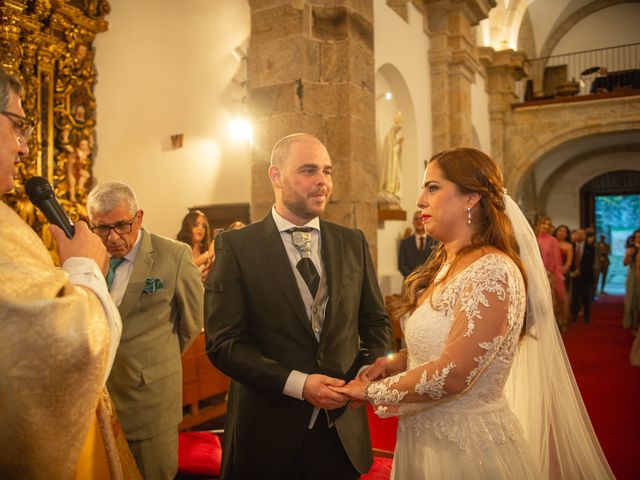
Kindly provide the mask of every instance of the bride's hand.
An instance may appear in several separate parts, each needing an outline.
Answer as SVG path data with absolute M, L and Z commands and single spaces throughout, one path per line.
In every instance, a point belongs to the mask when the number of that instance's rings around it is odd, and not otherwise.
M 375 362 L 360 373 L 358 377 L 361 381 L 366 382 L 378 380 L 382 379 L 400 372 L 406 370 L 406 354 L 404 350 L 396 353 L 377 358 Z
M 365 393 L 366 387 L 369 382 L 365 382 L 359 379 L 355 379 L 350 382 L 342 387 L 338 387 L 330 386 L 331 389 L 336 392 L 347 396 L 353 401 L 357 401 L 361 402 L 365 400 Z

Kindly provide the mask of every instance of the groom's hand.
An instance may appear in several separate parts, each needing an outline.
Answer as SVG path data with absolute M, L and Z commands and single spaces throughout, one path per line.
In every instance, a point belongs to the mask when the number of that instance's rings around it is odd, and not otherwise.
M 319 374 L 310 374 L 306 380 L 303 389 L 303 398 L 315 407 L 326 409 L 335 409 L 344 406 L 348 402 L 349 397 L 343 394 L 337 393 L 328 387 L 341 387 L 346 383 L 342 380 Z

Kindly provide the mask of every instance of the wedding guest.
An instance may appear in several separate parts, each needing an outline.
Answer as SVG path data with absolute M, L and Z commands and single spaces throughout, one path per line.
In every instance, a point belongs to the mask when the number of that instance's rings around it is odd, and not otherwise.
M 107 384 L 131 451 L 145 480 L 160 480 L 173 479 L 177 472 L 178 425 L 182 419 L 182 380 L 181 355 L 201 332 L 203 320 L 203 289 L 198 268 L 193 263 L 191 250 L 183 243 L 153 234 L 142 228 L 143 210 L 139 208 L 135 192 L 123 182 L 107 182 L 99 185 L 90 192 L 87 201 L 87 208 L 93 232 L 100 237 L 110 256 L 107 280 L 111 296 L 118 306 L 123 322 L 122 337 Z
M 542 260 L 546 270 L 550 285 L 555 316 L 560 331 L 567 331 L 567 319 L 564 314 L 565 294 L 563 268 L 561 252 L 558 242 L 555 237 L 551 236 L 552 226 L 550 217 L 546 216 L 540 217 L 536 226 L 536 238 L 540 249 Z
M 596 293 L 600 275 L 602 278 L 600 293 L 605 295 L 605 287 L 610 260 L 609 257 L 611 253 L 611 246 L 607 243 L 605 235 L 601 235 L 599 240 L 596 244 L 596 253 L 595 274 L 594 293 Z
M 571 300 L 570 315 L 573 322 L 577 321 L 579 312 L 582 308 L 584 323 L 590 323 L 590 310 L 593 297 L 594 270 L 595 256 L 595 247 L 594 243 L 595 237 L 593 230 L 589 229 L 578 229 L 576 233 L 576 242 L 574 246 L 574 258 L 570 274 L 572 280 L 571 293 Z
M 438 242 L 426 234 L 422 219 L 422 212 L 416 211 L 413 216 L 413 222 L 414 232 L 401 240 L 398 253 L 398 268 L 404 277 L 408 276 L 417 267 L 426 261 L 432 253 Z
M 623 323 L 623 328 L 631 328 L 633 335 L 637 334 L 638 328 L 638 317 L 640 314 L 640 257 L 638 253 L 640 250 L 640 229 L 632 233 L 630 245 L 626 248 L 623 260 L 623 265 L 628 267 L 625 295 Z
M 474 149 L 462 148 L 438 153 L 428 163 L 417 204 L 422 211 L 427 233 L 442 242 L 434 256 L 405 280 L 400 301 L 394 305 L 394 315 L 404 316 L 404 331 L 407 348 L 396 355 L 382 357 L 347 386 L 331 388 L 357 401 L 365 400 L 373 403 L 379 416 L 400 416 L 393 470 L 395 479 L 454 478 L 484 478 L 493 479 L 614 478 L 591 427 L 555 324 L 547 276 L 532 229 L 515 202 L 503 193 L 503 177 L 496 164 L 486 155 Z
M 214 247 L 209 225 L 207 218 L 204 213 L 199 210 L 192 210 L 183 218 L 181 229 L 177 236 L 178 240 L 190 246 L 192 250 L 193 261 L 199 269 L 201 273 L 201 279 L 203 283 L 206 279 L 215 259 Z
M 559 225 L 554 229 L 553 235 L 556 239 L 561 252 L 562 269 L 565 283 L 565 292 L 569 292 L 570 280 L 569 274 L 573 260 L 573 245 L 568 240 L 570 236 L 570 229 L 565 225 Z
M 565 225 L 559 225 L 554 231 L 553 235 L 557 239 L 561 254 L 561 258 L 563 265 L 563 275 L 565 291 L 565 296 L 563 302 L 563 306 L 562 310 L 565 323 L 568 324 L 568 320 L 570 316 L 571 286 L 571 281 L 570 272 L 573 261 L 573 257 L 574 245 L 568 241 L 570 235 L 570 229 Z

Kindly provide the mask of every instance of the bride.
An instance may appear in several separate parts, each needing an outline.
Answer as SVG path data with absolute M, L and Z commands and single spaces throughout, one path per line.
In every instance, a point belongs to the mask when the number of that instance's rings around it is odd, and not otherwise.
M 348 385 L 333 389 L 354 399 L 372 402 L 379 416 L 400 416 L 392 477 L 397 479 L 518 478 L 613 478 L 590 424 L 555 325 L 548 282 L 534 234 L 516 204 L 504 194 L 502 176 L 497 166 L 484 152 L 463 148 L 436 154 L 428 164 L 418 202 L 428 234 L 442 242 L 436 254 L 406 279 L 400 301 L 394 307 L 394 313 L 402 318 L 407 349 L 378 360 Z

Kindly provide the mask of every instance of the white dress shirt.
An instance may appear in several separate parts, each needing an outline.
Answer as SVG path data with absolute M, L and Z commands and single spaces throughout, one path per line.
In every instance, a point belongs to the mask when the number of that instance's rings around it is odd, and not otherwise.
M 140 248 L 142 232 L 140 230 L 134 245 L 128 254 L 124 256 L 125 261 L 116 268 L 114 277 L 111 285 L 110 294 L 116 305 L 120 305 L 129 282 L 137 254 Z

